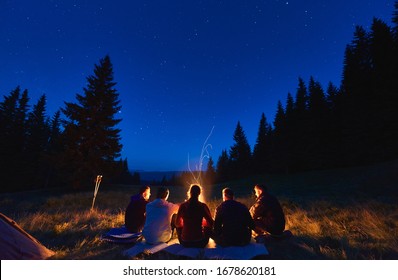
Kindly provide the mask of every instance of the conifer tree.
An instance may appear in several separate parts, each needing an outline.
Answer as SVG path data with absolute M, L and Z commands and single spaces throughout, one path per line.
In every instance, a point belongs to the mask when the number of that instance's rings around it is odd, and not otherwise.
M 61 187 L 64 180 L 65 174 L 62 174 L 62 171 L 60 167 L 60 162 L 62 159 L 60 156 L 62 152 L 62 145 L 61 138 L 62 140 L 61 121 L 61 113 L 58 109 L 55 113 L 49 122 L 49 138 L 46 150 L 44 163 L 45 165 L 45 170 L 47 170 L 45 177 L 45 187 Z
M 209 186 L 214 183 L 214 182 L 216 178 L 216 171 L 214 166 L 214 162 L 212 158 L 213 157 L 209 157 L 209 159 L 207 163 L 207 167 L 206 169 L 205 176 L 204 180 L 206 185 Z
M 50 129 L 46 113 L 46 96 L 42 95 L 33 107 L 32 111 L 28 114 L 27 127 L 27 135 L 25 155 L 26 155 L 26 161 L 29 179 L 30 188 L 36 188 L 43 187 L 45 183 L 43 179 L 44 179 L 46 171 L 44 169 L 45 164 L 44 161 L 44 157 L 48 144 L 50 133 Z
M 308 153 L 307 146 L 309 125 L 308 118 L 308 92 L 307 87 L 303 79 L 299 76 L 298 81 L 298 85 L 293 105 L 292 102 L 292 98 L 289 92 L 286 105 L 285 120 L 286 126 L 284 134 L 285 144 L 285 170 L 296 171 L 305 169 L 306 163 L 306 158 Z
M 120 142 L 120 130 L 115 126 L 122 120 L 115 117 L 121 108 L 119 99 L 119 95 L 115 87 L 116 83 L 113 80 L 113 67 L 109 56 L 105 56 L 94 68 L 94 74 L 87 78 L 88 86 L 83 89 L 84 93 L 76 95 L 77 103 L 65 103 L 65 108 L 61 110 L 66 115 L 65 126 L 66 148 L 65 153 L 68 165 L 71 169 L 73 184 L 77 188 L 83 186 L 90 186 L 96 175 L 101 174 L 106 178 L 114 174 L 115 160 L 119 157 L 122 146 Z
M 50 131 L 46 114 L 46 96 L 42 95 L 34 106 L 32 112 L 29 113 L 27 123 L 27 152 L 30 156 L 30 160 L 37 159 L 40 155 L 46 148 L 48 143 Z
M 308 140 L 307 145 L 308 149 L 307 160 L 309 169 L 317 169 L 324 168 L 328 164 L 328 160 L 326 157 L 326 146 L 328 133 L 326 125 L 327 115 L 328 109 L 326 100 L 324 92 L 322 87 L 320 83 L 316 81 L 311 76 L 309 83 L 308 91 L 309 90 L 308 113 L 309 128 L 307 136 L 308 136 Z
M 341 165 L 340 160 L 342 156 L 343 147 L 342 146 L 342 129 L 341 129 L 343 121 L 342 116 L 342 95 L 340 89 L 336 87 L 333 83 L 329 82 L 326 92 L 326 101 L 328 109 L 326 119 L 326 125 L 325 123 L 327 133 L 326 138 L 327 140 L 326 149 L 328 153 L 329 167 L 337 167 Z
M 342 156 L 344 157 L 345 165 L 352 165 L 366 162 L 369 157 L 369 137 L 367 125 L 369 121 L 369 113 L 371 113 L 372 85 L 372 77 L 369 35 L 362 26 L 357 26 L 354 35 L 354 39 L 346 48 L 343 70 L 342 90 L 344 94 L 344 104 L 342 116 L 344 120 L 342 129 L 343 137 L 343 146 Z
M 394 4 L 394 8 L 392 20 L 393 24 L 393 31 L 394 37 L 396 44 L 398 41 L 398 1 L 395 1 Z
M 298 135 L 302 128 L 300 127 L 298 122 L 296 109 L 295 107 L 294 100 L 290 92 L 289 92 L 287 96 L 285 111 L 284 131 L 285 147 L 286 151 L 284 152 L 286 157 L 286 164 L 289 170 L 294 171 L 297 165 L 297 142 L 296 140 Z
M 251 159 L 251 149 L 243 129 L 239 121 L 238 121 L 233 137 L 234 143 L 230 149 L 229 156 L 231 167 L 232 175 L 235 179 L 239 178 L 243 178 L 247 176 L 252 172 Z
M 230 162 L 228 154 L 226 150 L 222 150 L 221 154 L 218 159 L 217 163 L 216 172 L 216 176 L 217 180 L 216 180 L 218 183 L 225 182 L 230 179 Z
M 274 126 L 273 133 L 273 142 L 272 157 L 273 167 L 275 171 L 280 172 L 289 172 L 289 168 L 287 164 L 287 160 L 286 129 L 285 131 L 286 125 L 286 117 L 284 109 L 281 101 L 279 100 L 277 105 L 277 109 L 274 120 L 273 125 Z
M 26 133 L 26 123 L 29 99 L 27 90 L 24 90 L 21 95 L 21 88 L 18 86 L 8 95 L 4 96 L 4 100 L 0 104 L 0 175 L 3 181 L 2 188 L 3 191 L 16 190 L 23 188 L 26 176 L 24 176 L 26 160 L 25 155 Z
M 253 149 L 253 171 L 260 174 L 269 171 L 270 159 L 270 144 L 268 140 L 270 131 L 270 127 L 267 121 L 266 117 L 264 113 L 262 113 L 259 126 L 256 142 Z

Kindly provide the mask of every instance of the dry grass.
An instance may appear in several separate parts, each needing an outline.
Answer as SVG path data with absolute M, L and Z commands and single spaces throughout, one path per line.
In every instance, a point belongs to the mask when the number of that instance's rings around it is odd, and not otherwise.
M 398 208 L 396 204 L 381 202 L 370 198 L 364 202 L 346 202 L 330 201 L 322 199 L 316 200 L 312 197 L 309 201 L 280 196 L 281 202 L 286 213 L 287 229 L 293 233 L 293 237 L 283 240 L 267 239 L 266 245 L 270 252 L 270 259 L 398 259 Z M 133 189 L 126 189 L 115 191 L 100 191 L 96 203 L 96 208 L 90 212 L 92 197 L 92 193 L 67 194 L 63 195 L 43 195 L 27 196 L 22 198 L 17 195 L 0 196 L 0 210 L 5 214 L 15 220 L 26 230 L 48 247 L 56 252 L 55 259 L 123 259 L 122 251 L 132 246 L 108 243 L 101 240 L 100 236 L 111 228 L 122 226 L 124 222 L 124 211 Z M 174 202 L 180 202 L 185 198 L 186 189 L 174 189 Z M 213 213 L 216 206 L 221 202 L 219 197 L 206 202 Z M 237 199 L 249 206 L 253 203 L 253 197 L 245 196 Z M 158 255 L 157 258 L 170 258 L 170 256 Z M 143 256 L 148 259 L 154 256 Z

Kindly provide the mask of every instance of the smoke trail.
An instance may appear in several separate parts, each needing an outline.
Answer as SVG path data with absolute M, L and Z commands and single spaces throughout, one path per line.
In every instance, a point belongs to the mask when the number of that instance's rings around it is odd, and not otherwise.
M 198 164 L 196 166 L 196 175 L 194 170 L 193 172 L 190 166 L 189 153 L 188 156 L 188 169 L 191 174 L 193 178 L 193 182 L 187 184 L 197 184 L 201 186 L 202 186 L 202 177 L 201 179 L 202 172 L 203 160 L 206 158 L 210 158 L 209 148 L 212 149 L 212 145 L 208 143 L 208 141 L 214 129 L 214 125 L 209 134 L 203 144 Z

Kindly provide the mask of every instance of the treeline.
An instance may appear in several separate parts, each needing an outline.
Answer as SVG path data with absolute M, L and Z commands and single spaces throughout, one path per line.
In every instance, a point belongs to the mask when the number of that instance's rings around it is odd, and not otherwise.
M 105 56 L 94 69 L 94 74 L 87 78 L 87 87 L 83 89 L 83 94 L 76 94 L 76 102 L 65 102 L 65 106 L 49 118 L 46 111 L 46 96 L 42 95 L 36 103 L 30 109 L 28 91 L 17 88 L 4 97 L 0 104 L 0 162 L 1 192 L 43 188 L 70 186 L 80 189 L 94 185 L 94 180 L 98 174 L 104 175 L 105 181 L 116 183 L 139 183 L 140 179 L 138 174 L 131 175 L 126 160 L 119 159 L 122 146 L 120 142 L 120 131 L 116 126 L 122 120 L 115 118 L 121 107 L 113 78 L 113 69 L 109 56 Z
M 373 20 L 370 30 L 366 30 L 361 26 L 357 26 L 351 43 L 346 46 L 341 86 L 330 83 L 325 88 L 311 76 L 307 84 L 303 79 L 299 77 L 297 90 L 294 95 L 288 92 L 285 105 L 278 101 L 275 117 L 272 124 L 268 122 L 265 115 L 261 116 L 256 142 L 252 150 L 248 143 L 244 130 L 239 121 L 233 134 L 234 144 L 229 150 L 223 150 L 217 161 L 216 172 L 216 181 L 221 182 L 245 177 L 250 175 L 274 172 L 293 172 L 368 164 L 398 158 L 398 2 L 395 2 L 395 11 L 393 15 L 393 28 L 378 18 Z

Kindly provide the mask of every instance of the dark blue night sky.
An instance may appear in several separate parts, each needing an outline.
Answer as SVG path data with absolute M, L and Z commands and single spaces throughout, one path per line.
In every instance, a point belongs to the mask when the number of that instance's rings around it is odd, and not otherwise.
M 94 64 L 109 53 L 114 67 L 114 76 L 122 105 L 120 116 L 123 120 L 119 126 L 122 130 L 123 158 L 128 157 L 130 170 L 182 170 L 188 168 L 188 157 L 192 170 L 197 165 L 202 146 L 214 126 L 208 142 L 211 146 L 210 154 L 216 162 L 222 149 L 229 149 L 236 124 L 239 120 L 253 149 L 261 115 L 264 111 L 269 123 L 273 121 L 278 99 L 284 103 L 288 92 L 295 95 L 299 76 L 306 81 L 312 76 L 326 88 L 329 80 L 339 87 L 341 78 L 345 46 L 352 41 L 355 25 L 361 25 L 368 30 L 373 18 L 378 17 L 390 25 L 394 0 L 348 0 L 342 1 L 304 0 L 278 1 L 238 0 L 170 1 L 161 0 L 141 1 L 60 1 L 0 0 L 0 93 L 4 96 L 17 86 L 29 90 L 30 105 L 35 104 L 42 93 L 47 95 L 47 112 L 50 116 L 66 102 L 76 102 L 75 93 L 82 93 L 87 76 L 92 74 Z

